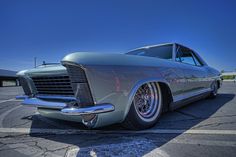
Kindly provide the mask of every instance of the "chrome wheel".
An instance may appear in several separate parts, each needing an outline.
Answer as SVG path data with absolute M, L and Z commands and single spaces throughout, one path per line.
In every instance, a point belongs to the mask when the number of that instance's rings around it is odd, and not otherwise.
M 160 111 L 160 105 L 161 101 L 160 88 L 158 84 L 154 83 L 146 83 L 139 88 L 134 97 L 133 101 L 135 109 L 138 114 L 139 117 L 144 121 L 149 122 L 154 120 L 159 115 Z
M 218 91 L 218 87 L 216 82 L 214 83 L 212 89 L 213 87 L 213 95 L 216 96 Z
M 211 92 L 209 96 L 209 98 L 213 98 L 212 99 L 216 97 L 218 93 L 218 85 L 217 81 L 214 81 L 211 85 L 210 89 L 211 87 Z

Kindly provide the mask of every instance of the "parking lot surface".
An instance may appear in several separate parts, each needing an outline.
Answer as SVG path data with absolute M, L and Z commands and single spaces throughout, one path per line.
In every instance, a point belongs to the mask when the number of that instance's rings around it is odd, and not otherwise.
M 174 111 L 163 114 L 158 123 L 151 129 L 140 131 L 131 131 L 123 129 L 120 125 L 115 125 L 102 128 L 95 130 L 88 130 L 82 125 L 77 123 L 45 118 L 40 115 L 35 108 L 21 106 L 19 100 L 15 100 L 14 97 L 23 93 L 21 87 L 4 87 L 0 88 L 0 156 L 5 157 L 12 156 L 16 157 L 25 156 L 65 156 L 69 157 L 80 156 L 158 156 L 162 157 L 177 156 L 182 156 L 186 157 L 193 156 L 201 157 L 208 156 L 220 157 L 224 156 L 231 157 L 236 157 L 236 85 L 232 82 L 224 82 L 222 87 L 219 91 L 219 95 L 214 99 L 204 99 Z

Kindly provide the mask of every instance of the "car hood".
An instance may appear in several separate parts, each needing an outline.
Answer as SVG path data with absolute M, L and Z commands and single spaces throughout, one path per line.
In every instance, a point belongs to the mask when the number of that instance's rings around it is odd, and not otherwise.
M 144 56 L 140 56 L 123 54 L 113 54 L 101 53 L 81 52 L 75 52 L 77 53 L 73 53 L 69 54 L 62 59 L 62 64 L 69 63 L 71 63 L 81 65 L 85 67 L 88 66 L 117 66 L 148 66 L 152 67 L 165 66 L 173 66 L 174 62 L 164 59 L 157 58 Z M 55 64 L 57 65 L 49 65 L 39 66 L 39 67 L 27 70 L 23 70 L 17 73 L 18 76 L 22 75 L 33 76 L 48 75 L 52 75 L 52 73 L 55 75 L 62 75 L 67 73 L 66 69 L 63 65 L 59 64 Z
M 55 64 L 57 65 L 45 65 L 37 67 L 32 69 L 19 71 L 17 74 L 17 76 L 26 75 L 31 77 L 33 76 L 37 76 L 44 75 L 42 76 L 49 75 L 53 75 L 51 74 L 57 75 L 61 75 L 66 74 L 66 68 L 60 64 Z
M 165 59 L 155 58 L 154 57 L 140 56 L 124 54 L 113 54 L 101 53 L 75 52 L 77 53 L 72 53 L 66 56 L 62 59 L 62 63 L 63 65 L 66 61 L 67 62 L 73 63 L 85 66 L 88 65 L 108 65 L 106 66 L 113 65 L 118 65 L 123 66 L 127 65 L 132 66 L 153 66 L 157 65 L 158 66 L 166 64 L 166 63 L 171 64 L 174 62 Z

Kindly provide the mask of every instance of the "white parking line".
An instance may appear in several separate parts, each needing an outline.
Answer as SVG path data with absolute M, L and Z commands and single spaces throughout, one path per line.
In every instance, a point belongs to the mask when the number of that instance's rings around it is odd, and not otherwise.
M 30 156 L 39 157 L 45 155 L 44 152 L 45 151 L 41 149 L 37 149 L 37 147 L 30 146 L 26 144 L 22 143 L 14 143 L 10 144 L 7 144 L 8 147 L 15 150 L 16 151 L 23 154 L 27 156 L 29 156 L 32 157 Z M 52 152 L 49 152 L 48 150 L 47 155 L 47 156 L 58 157 L 62 157 Z
M 226 147 L 235 147 L 236 145 L 236 141 L 226 141 L 216 140 L 208 139 L 210 140 L 199 139 L 183 138 L 179 138 L 177 135 L 177 137 L 165 142 L 162 142 L 165 144 L 160 147 L 158 147 L 154 149 L 148 153 L 143 156 L 146 157 L 152 157 L 154 156 L 167 157 L 169 156 L 166 151 L 163 150 L 166 150 L 162 148 L 167 147 L 168 147 L 169 144 L 181 144 L 190 145 L 194 145 L 201 146 L 199 145 L 208 146 Z
M 157 157 L 155 156 L 160 157 L 170 157 L 170 155 L 168 155 L 168 153 L 160 148 L 157 148 L 151 151 L 147 154 L 146 154 L 142 157 Z
M 236 141 L 226 141 L 216 140 L 212 140 L 196 139 L 185 139 L 187 138 L 183 139 L 175 138 L 171 140 L 170 143 L 177 144 L 186 144 L 199 145 L 214 146 L 220 146 L 235 147 L 236 145 Z
M 0 127 L 3 127 L 3 122 L 6 116 L 12 112 L 13 111 L 21 107 L 22 106 L 17 106 L 15 107 L 14 107 L 9 110 L 5 112 L 0 115 Z
M 3 100 L 0 101 L 0 103 L 2 103 L 12 101 L 21 101 L 23 100 L 18 100 L 14 98 L 11 99 Z
M 174 144 L 197 145 L 197 146 L 201 145 L 208 146 L 229 147 L 235 147 L 236 145 L 236 141 L 232 141 L 212 140 L 213 139 L 205 140 L 203 139 L 181 138 L 181 136 L 177 136 L 177 137 L 170 140 L 169 138 L 159 140 L 155 138 L 155 141 L 159 141 L 161 143 L 160 146 L 155 145 L 152 141 L 153 140 L 148 140 L 144 138 L 143 139 L 139 139 L 127 140 L 126 142 L 122 142 L 109 144 L 102 144 L 93 146 L 85 147 L 77 147 L 69 149 L 66 154 L 66 157 L 75 157 L 82 152 L 90 152 L 90 156 L 99 156 L 99 153 L 104 154 L 104 150 L 105 151 L 107 156 L 113 156 L 113 150 L 119 151 L 120 150 L 124 150 L 124 153 L 128 149 L 133 148 L 132 151 L 137 153 L 139 152 L 134 150 L 138 150 L 141 146 L 149 146 L 150 149 L 154 149 L 142 156 L 147 157 L 152 157 L 156 156 L 161 157 L 168 157 L 170 156 L 166 150 L 162 148 L 164 148 L 170 144 Z M 125 154 L 118 154 L 121 156 L 129 156 L 131 155 Z M 133 156 L 140 156 L 140 154 L 133 154 Z
M 80 148 L 78 147 L 76 148 L 75 148 L 68 150 L 65 156 L 66 157 L 77 157 L 80 150 Z
M 137 131 L 140 133 L 146 133 L 163 134 L 183 134 L 181 133 L 188 134 L 205 134 L 220 135 L 220 134 L 223 135 L 236 135 L 236 130 L 194 130 L 196 129 L 182 130 L 166 129 L 151 129 L 147 130 Z
M 76 157 L 80 155 L 84 156 L 83 155 L 84 152 L 89 153 L 90 156 L 93 157 L 101 156 L 105 154 L 107 154 L 104 156 L 114 156 L 113 152 L 119 152 L 119 156 L 129 157 L 130 156 L 141 156 L 142 153 L 139 152 L 138 149 L 143 146 L 148 146 L 151 148 L 156 148 L 156 145 L 155 145 L 150 141 L 146 139 L 138 139 L 140 140 L 132 139 L 134 140 L 129 140 L 125 142 L 112 143 L 108 144 L 101 144 L 93 146 L 83 147 L 79 147 L 77 146 L 72 148 L 68 150 L 65 156 L 66 157 Z M 169 155 L 159 147 L 156 149 L 155 150 L 155 154 L 149 154 L 145 156 L 169 157 Z M 133 155 L 125 153 L 130 151 L 131 148 L 132 150 L 132 154 Z M 117 155 L 118 154 L 114 155 L 117 156 Z
M 21 107 L 22 106 L 18 106 L 14 107 L 9 110 L 5 112 L 0 115 L 0 129 L 3 125 L 3 121 L 8 114 L 17 109 Z M 4 100 L 0 101 L 0 103 L 2 103 L 12 101 L 21 101 L 23 100 L 18 100 L 14 98 L 6 100 Z
M 201 134 L 220 135 L 236 135 L 236 130 L 192 130 L 194 129 L 186 130 L 180 130 L 166 129 L 162 129 L 137 131 L 119 130 L 115 131 L 99 130 L 88 130 L 68 129 L 47 129 L 41 128 L 43 129 L 37 128 L 0 128 L 0 133 L 15 133 L 32 134 L 36 133 L 39 134 L 72 134 L 91 133 L 112 134 L 146 134 L 144 133 L 149 134 Z

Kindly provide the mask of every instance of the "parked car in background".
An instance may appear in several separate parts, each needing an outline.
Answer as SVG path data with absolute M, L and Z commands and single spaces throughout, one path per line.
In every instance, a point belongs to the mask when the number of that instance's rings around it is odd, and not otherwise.
M 55 65 L 44 65 L 33 69 L 21 71 L 17 74 L 24 89 L 25 95 L 17 98 L 24 98 L 23 105 L 37 107 L 40 114 L 47 117 L 80 122 L 91 128 L 95 128 L 117 123 L 122 123 L 126 128 L 138 130 L 152 127 L 158 120 L 162 112 L 175 109 L 179 107 L 200 99 L 208 97 L 215 97 L 221 84 L 220 79 L 220 72 L 212 68 L 193 50 L 177 43 L 171 43 L 158 45 L 142 47 L 123 54 L 110 54 L 94 53 L 78 52 L 67 55 L 62 59 L 61 64 Z

